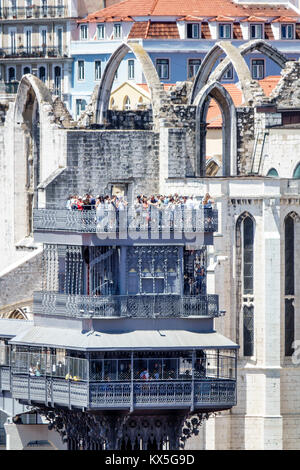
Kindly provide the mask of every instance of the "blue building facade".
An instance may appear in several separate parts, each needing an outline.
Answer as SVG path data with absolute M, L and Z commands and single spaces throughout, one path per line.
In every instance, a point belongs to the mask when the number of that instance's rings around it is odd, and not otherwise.
M 279 5 L 270 12 L 265 7 L 255 11 L 252 7 L 243 7 L 243 17 L 238 10 L 235 17 L 220 16 L 223 12 L 215 12 L 205 18 L 197 16 L 182 17 L 179 5 L 177 16 L 135 16 L 134 0 L 122 1 L 122 8 L 117 5 L 106 8 L 79 21 L 71 34 L 71 55 L 73 59 L 72 82 L 69 105 L 74 118 L 78 117 L 89 101 L 95 87 L 100 81 L 109 57 L 124 42 L 133 40 L 138 41 L 150 56 L 163 83 L 170 84 L 191 79 L 195 76 L 208 51 L 219 41 L 230 41 L 238 47 L 251 40 L 264 39 L 291 60 L 299 60 L 299 28 L 300 17 L 296 11 Z M 258 50 L 245 55 L 245 60 L 254 79 L 263 79 L 268 76 L 280 75 L 280 67 Z M 133 54 L 129 53 L 122 60 L 114 81 L 113 90 L 126 81 L 131 80 L 138 84 L 146 81 L 140 65 Z M 234 69 L 230 68 L 222 78 L 223 83 L 235 83 L 239 80 Z M 224 9 L 232 3 L 224 0 Z M 224 59 L 225 55 L 220 57 L 220 61 Z M 121 15 L 116 16 L 119 10 Z M 126 14 L 122 15 L 123 9 Z

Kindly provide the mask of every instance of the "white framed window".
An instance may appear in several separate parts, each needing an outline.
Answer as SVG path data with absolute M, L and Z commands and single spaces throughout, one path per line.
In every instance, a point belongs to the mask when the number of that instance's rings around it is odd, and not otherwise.
M 251 64 L 251 70 L 252 78 L 255 79 L 263 79 L 265 76 L 265 63 L 264 59 L 252 59 Z
M 7 69 L 7 80 L 8 82 L 12 82 L 16 80 L 16 67 L 14 66 L 9 66 Z
M 9 29 L 9 42 L 10 54 L 16 54 L 16 30 L 14 27 L 13 29 Z
M 44 83 L 46 82 L 47 75 L 46 68 L 45 66 L 40 66 L 38 72 L 38 76 L 40 80 Z
M 80 81 L 84 80 L 85 76 L 85 67 L 84 60 L 78 60 L 77 66 L 78 64 L 77 76 L 79 81 Z
M 156 68 L 158 75 L 160 79 L 169 79 L 169 59 L 165 59 L 161 58 L 162 59 L 156 59 Z
M 200 37 L 200 24 L 198 23 L 188 23 L 186 26 L 186 34 L 187 38 L 192 39 L 199 39 Z
M 31 72 L 31 67 L 29 66 L 23 66 L 23 75 L 28 74 L 32 73 Z
M 10 17 L 16 18 L 17 16 L 17 0 L 10 0 L 9 7 L 9 13 Z
M 85 110 L 86 106 L 86 100 L 82 99 L 76 99 L 76 117 L 78 118 L 82 112 L 83 111 Z
M 120 23 L 116 23 L 115 25 L 114 23 L 113 35 L 114 39 L 118 39 L 121 38 L 122 34 L 122 25 Z
M 124 104 L 123 109 L 125 110 L 129 110 L 131 109 L 131 105 L 130 98 L 127 96 L 125 96 L 124 100 Z
M 134 59 L 129 59 L 128 62 L 128 79 L 134 79 L 135 77 L 135 63 Z
M 103 24 L 98 24 L 97 27 L 97 39 L 99 40 L 103 40 L 105 37 L 105 25 Z
M 222 39 L 231 39 L 232 35 L 232 25 L 227 23 L 223 24 L 219 24 L 219 38 Z
M 83 24 L 81 25 L 80 26 L 80 40 L 87 40 L 88 38 L 88 26 L 87 24 Z
M 294 39 L 294 24 L 282 24 L 281 27 L 281 39 Z
M 24 51 L 27 53 L 31 53 L 32 49 L 32 32 L 31 28 L 24 28 Z
M 63 31 L 62 27 L 58 27 L 56 30 L 56 42 L 57 50 L 58 54 L 62 55 L 63 45 Z
M 54 94 L 59 96 L 60 94 L 61 96 L 62 86 L 62 70 L 60 66 L 54 66 Z
M 263 25 L 261 24 L 250 24 L 250 39 L 263 39 Z
M 187 78 L 190 79 L 196 76 L 198 71 L 201 64 L 201 59 L 188 59 L 188 71 Z
M 101 62 L 100 60 L 96 60 L 95 63 L 95 79 L 96 81 L 101 79 Z
M 48 10 L 47 0 L 41 0 L 41 16 L 45 17 L 47 16 Z

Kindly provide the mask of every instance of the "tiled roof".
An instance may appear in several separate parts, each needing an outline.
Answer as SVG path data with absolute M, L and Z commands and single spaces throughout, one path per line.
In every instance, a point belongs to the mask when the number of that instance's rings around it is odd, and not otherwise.
M 206 128 L 222 128 L 222 118 L 221 111 L 217 104 L 214 100 L 211 100 L 210 104 L 208 109 L 206 122 L 208 123 Z M 263 90 L 266 96 L 269 96 L 278 83 L 280 76 L 270 76 L 258 81 Z M 240 106 L 242 103 L 242 92 L 236 84 L 223 84 L 224 88 L 228 91 L 236 107 Z
M 271 21 L 275 23 L 277 22 L 284 23 L 295 23 L 297 19 L 298 18 L 287 16 L 289 17 L 285 16 L 282 16 L 273 20 Z
M 290 17 L 294 18 L 299 16 L 294 10 L 279 4 L 272 7 L 264 4 L 258 5 L 243 5 L 234 3 L 232 0 L 216 0 L 212 1 L 202 0 L 127 0 L 118 3 L 91 14 L 84 21 L 97 21 L 109 18 L 110 20 L 116 18 L 120 21 L 121 18 L 160 16 L 182 18 L 203 18 L 239 18 L 241 19 L 253 16 L 273 18 L 284 17 Z
M 263 16 L 255 16 L 253 15 L 241 20 L 240 22 L 254 22 L 252 23 L 267 22 L 268 20 L 269 19 Z
M 149 22 L 135 22 L 129 34 L 128 39 L 139 38 L 150 39 L 154 38 L 173 39 L 180 39 L 180 38 L 176 22 L 153 22 L 147 21 Z

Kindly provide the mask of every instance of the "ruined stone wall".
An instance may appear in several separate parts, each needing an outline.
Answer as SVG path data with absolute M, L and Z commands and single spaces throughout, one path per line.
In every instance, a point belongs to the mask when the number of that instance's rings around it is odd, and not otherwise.
M 237 108 L 237 174 L 243 175 L 248 173 L 251 169 L 252 155 L 254 146 L 255 138 L 255 130 L 254 113 L 254 109 L 249 107 L 243 108 Z
M 89 191 L 95 195 L 109 192 L 109 185 L 115 183 L 125 183 L 132 185 L 131 190 L 133 195 L 140 193 L 148 194 L 158 191 L 159 158 L 158 135 L 150 131 L 133 131 L 84 130 L 80 131 L 67 131 L 67 168 L 48 185 L 46 189 L 47 206 L 64 208 L 68 195 L 74 193 L 82 195 Z

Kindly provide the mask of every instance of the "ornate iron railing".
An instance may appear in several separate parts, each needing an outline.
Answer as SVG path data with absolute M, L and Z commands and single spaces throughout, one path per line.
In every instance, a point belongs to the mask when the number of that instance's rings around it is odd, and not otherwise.
M 13 19 L 36 18 L 48 18 L 63 17 L 67 17 L 68 13 L 68 7 L 63 5 L 43 6 L 31 5 L 33 6 L 18 7 L 14 6 L 8 7 L 4 7 L 0 9 L 0 18 L 7 19 Z
M 22 58 L 29 58 L 48 57 L 48 58 L 55 57 L 53 58 L 62 57 L 68 57 L 68 49 L 65 47 L 59 47 L 37 46 L 24 47 L 19 46 L 14 48 L 0 48 L 0 55 L 1 59 Z
M 97 383 L 77 382 L 62 379 L 45 377 L 33 377 L 21 375 L 13 375 L 11 390 L 14 398 L 30 401 L 45 403 L 53 403 L 63 406 L 83 407 L 90 409 L 125 408 L 188 407 L 215 409 L 230 408 L 236 404 L 236 382 L 232 380 L 198 380 L 186 382 L 172 381 L 152 381 Z
M 181 233 L 192 233 L 214 232 L 218 231 L 218 211 L 214 209 L 201 208 L 193 210 L 189 210 L 180 207 L 173 210 L 166 209 L 160 210 L 155 208 L 150 211 L 145 213 L 137 211 L 134 208 L 130 207 L 121 211 L 109 210 L 102 213 L 92 210 L 44 209 L 34 209 L 33 215 L 34 225 L 34 230 L 39 231 L 66 231 L 105 234 L 111 234 L 115 233 L 133 235 L 143 232 L 162 233 L 167 239 L 172 232 Z
M 36 291 L 34 294 L 34 311 L 36 314 L 51 315 L 59 315 L 71 317 L 139 317 L 143 318 L 156 317 L 166 317 L 170 318 L 195 316 L 216 317 L 220 316 L 224 313 L 219 311 L 218 296 L 213 294 L 194 296 L 183 296 L 172 294 L 119 295 L 101 296 L 71 295 L 45 291 Z

